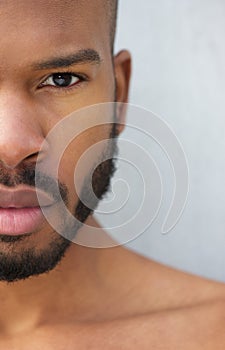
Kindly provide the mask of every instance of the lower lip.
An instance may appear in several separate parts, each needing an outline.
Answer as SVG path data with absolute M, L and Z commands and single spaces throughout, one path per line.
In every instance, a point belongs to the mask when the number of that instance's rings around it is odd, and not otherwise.
M 0 208 L 0 234 L 11 235 L 21 235 L 29 233 L 34 231 L 44 222 L 44 217 L 40 208 L 41 207 L 29 207 L 27 208 Z

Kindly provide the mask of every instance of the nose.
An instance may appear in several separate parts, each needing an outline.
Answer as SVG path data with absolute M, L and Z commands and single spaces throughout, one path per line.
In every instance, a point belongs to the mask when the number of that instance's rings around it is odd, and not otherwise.
M 17 92 L 11 93 L 0 93 L 0 160 L 6 167 L 13 168 L 17 167 L 22 162 L 29 159 L 33 161 L 37 158 L 41 145 L 44 140 L 44 137 L 41 130 L 40 123 L 37 117 L 37 110 L 27 97 Z

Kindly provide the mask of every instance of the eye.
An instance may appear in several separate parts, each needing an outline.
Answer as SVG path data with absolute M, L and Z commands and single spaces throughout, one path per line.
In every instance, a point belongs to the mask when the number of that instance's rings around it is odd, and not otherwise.
M 67 73 L 55 73 L 49 76 L 45 81 L 41 83 L 41 86 L 50 86 L 62 88 L 70 87 L 77 84 L 81 79 L 77 76 L 71 73 L 65 72 Z

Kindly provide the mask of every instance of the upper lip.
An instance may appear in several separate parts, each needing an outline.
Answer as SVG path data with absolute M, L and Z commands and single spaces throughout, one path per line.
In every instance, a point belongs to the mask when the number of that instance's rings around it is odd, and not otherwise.
M 25 208 L 32 207 L 49 206 L 53 204 L 54 200 L 52 197 L 43 191 L 35 188 L 25 187 L 24 186 L 16 189 L 8 189 L 0 188 L 0 207 L 3 208 Z

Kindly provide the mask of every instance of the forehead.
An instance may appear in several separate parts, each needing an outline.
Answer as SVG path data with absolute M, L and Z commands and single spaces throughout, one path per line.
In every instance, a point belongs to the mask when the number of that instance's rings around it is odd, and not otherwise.
M 102 0 L 34 0 L 0 0 L 0 12 L 1 18 L 11 22 L 16 20 L 18 24 L 28 21 L 35 18 L 37 23 L 39 19 L 40 23 L 44 19 L 48 19 L 52 24 L 63 25 L 74 22 L 74 15 L 77 21 L 79 17 L 82 21 L 86 19 L 94 18 L 100 14 L 106 7 L 106 1 Z
M 38 58 L 38 55 L 51 50 L 52 55 L 54 50 L 74 48 L 78 50 L 87 47 L 93 47 L 101 51 L 110 48 L 108 36 L 108 23 L 104 4 L 104 0 L 7 0 L 0 0 L 0 60 L 9 63 L 10 57 L 20 59 L 20 55 L 27 58 L 34 55 Z

